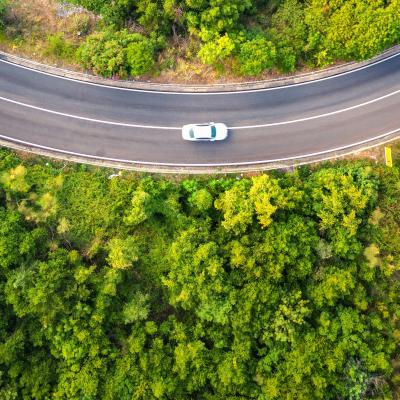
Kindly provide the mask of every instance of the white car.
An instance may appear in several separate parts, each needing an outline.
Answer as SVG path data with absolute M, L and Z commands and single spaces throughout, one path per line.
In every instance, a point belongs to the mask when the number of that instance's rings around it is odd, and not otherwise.
M 227 138 L 228 134 L 228 129 L 226 125 L 222 123 L 218 123 L 210 122 L 211 123 L 199 124 L 190 124 L 182 126 L 182 137 L 184 140 L 195 141 L 210 141 L 223 140 Z

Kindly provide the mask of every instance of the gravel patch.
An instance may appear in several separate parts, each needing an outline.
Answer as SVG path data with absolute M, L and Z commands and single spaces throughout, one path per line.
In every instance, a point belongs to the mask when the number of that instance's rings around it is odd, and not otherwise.
M 87 13 L 87 10 L 82 7 L 76 6 L 71 4 L 67 2 L 62 2 L 58 5 L 57 10 L 57 16 L 61 18 L 65 18 L 75 14 Z

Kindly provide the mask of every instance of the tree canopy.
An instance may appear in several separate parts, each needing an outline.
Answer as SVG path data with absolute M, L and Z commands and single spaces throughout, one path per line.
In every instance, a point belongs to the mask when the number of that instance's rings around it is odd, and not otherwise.
M 316 66 L 325 66 L 337 60 L 357 60 L 369 57 L 398 42 L 400 35 L 400 0 L 312 0 L 308 1 L 294 0 L 155 0 L 73 0 L 73 2 L 103 16 L 105 29 L 117 31 L 112 35 L 99 37 L 98 33 L 87 38 L 87 43 L 83 45 L 82 60 L 84 64 L 105 75 L 109 74 L 110 68 L 101 68 L 103 57 L 109 58 L 107 53 L 112 52 L 110 63 L 117 53 L 120 58 L 118 68 L 124 68 L 129 72 L 132 62 L 124 56 L 127 45 L 120 49 L 116 48 L 118 40 L 114 36 L 122 36 L 125 28 L 153 39 L 158 38 L 160 45 L 157 50 L 174 45 L 178 38 L 189 40 L 190 45 L 176 54 L 190 59 L 195 54 L 204 63 L 223 69 L 225 65 L 233 65 L 233 70 L 244 76 L 254 76 L 273 68 L 283 71 L 293 71 L 301 65 Z M 146 73 L 153 68 L 154 45 L 143 39 L 135 47 L 136 59 L 143 59 L 141 66 L 131 70 L 132 75 Z M 92 63 L 88 63 L 84 55 L 93 51 L 99 59 L 92 59 Z M 99 39 L 107 46 L 106 52 L 96 43 Z
M 174 79 L 191 83 L 195 78 L 208 83 L 217 79 L 247 79 L 253 77 L 266 78 L 277 74 L 324 67 L 333 63 L 366 59 L 398 43 L 400 35 L 400 0 L 113 0 L 32 0 L 28 3 L 17 0 L 0 0 L 0 40 L 6 50 L 45 60 L 49 63 L 58 62 L 110 78 L 156 79 L 162 81 Z
M 226 177 L 173 180 L 125 172 L 113 178 L 110 171 L 27 159 L 23 161 L 9 151 L 1 150 L 0 155 L 0 377 L 0 399 L 207 399 L 386 399 L 392 395 L 399 380 L 397 351 L 399 340 L 399 242 L 396 235 L 399 229 L 399 168 L 379 169 L 360 163 L 345 163 L 313 169 L 301 168 L 292 173 L 265 174 L 249 178 Z

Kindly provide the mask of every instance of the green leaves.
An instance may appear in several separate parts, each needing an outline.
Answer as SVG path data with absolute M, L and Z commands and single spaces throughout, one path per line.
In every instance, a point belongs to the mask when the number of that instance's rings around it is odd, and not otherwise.
M 398 37 L 400 16 L 400 4 L 396 1 L 383 2 L 377 1 L 354 0 L 352 1 L 339 1 L 327 6 L 317 1 L 312 2 L 306 16 L 310 34 L 313 39 L 310 48 L 314 51 L 316 62 L 320 65 L 326 65 L 337 59 L 347 60 L 354 59 L 363 59 L 374 55 L 388 46 Z
M 70 166 L 62 167 L 25 163 L 15 159 L 0 164 L 0 176 L 17 176 L 3 183 L 4 199 L 0 217 L 0 397 L 36 399 L 178 399 L 314 399 L 362 398 L 378 392 L 390 396 L 389 382 L 399 340 L 398 322 L 399 312 L 397 269 L 400 259 L 396 239 L 385 240 L 398 232 L 398 171 L 375 172 L 359 163 L 299 170 L 289 174 L 276 173 L 245 178 L 190 179 L 182 182 L 124 173 L 110 180 L 108 171 Z M 22 176 L 27 185 L 13 184 Z M 375 219 L 378 206 L 382 215 Z
M 342 256 L 351 253 L 358 254 L 360 250 L 360 245 L 356 239 L 358 230 L 363 221 L 362 217 L 373 205 L 376 200 L 376 193 L 375 188 L 376 182 L 373 175 L 366 170 L 359 174 L 356 169 L 353 171 L 349 169 L 348 171 L 334 170 L 314 174 L 313 180 L 316 184 L 310 182 L 312 206 L 319 220 L 319 227 L 323 235 L 330 239 L 333 245 L 332 249 L 337 255 Z
M 149 312 L 149 308 L 148 301 L 150 297 L 149 295 L 146 295 L 138 291 L 131 300 L 125 306 L 123 310 L 124 323 L 131 323 L 136 321 L 147 320 Z
M 144 74 L 150 71 L 154 64 L 154 56 L 155 46 L 153 42 L 145 37 L 137 33 L 130 33 L 126 30 L 116 31 L 109 30 L 92 34 L 87 38 L 85 43 L 81 46 L 78 52 L 78 58 L 85 68 L 91 69 L 96 73 L 108 77 L 112 77 L 116 75 L 122 78 L 126 78 L 129 74 L 134 76 Z
M 235 48 L 235 42 L 228 34 L 224 34 L 224 35 L 216 37 L 212 40 L 203 45 L 198 54 L 203 63 L 213 65 L 219 64 L 222 66 L 225 59 L 230 56 L 233 52 Z
M 265 228 L 272 222 L 272 215 L 280 208 L 283 210 L 289 210 L 295 208 L 297 203 L 301 197 L 301 193 L 290 189 L 286 190 L 279 186 L 279 181 L 264 175 L 252 179 L 251 186 L 249 181 L 243 181 L 235 183 L 231 189 L 225 191 L 215 202 L 215 207 L 224 213 L 224 219 L 221 225 L 228 231 L 232 231 L 237 234 L 245 232 L 247 227 L 252 224 L 254 216 L 256 216 L 261 226 Z
M 276 61 L 276 50 L 274 44 L 263 37 L 259 37 L 243 43 L 240 47 L 240 51 L 238 56 L 238 60 L 240 67 L 240 74 L 247 76 L 256 76 L 260 74 L 264 71 L 272 68 Z
M 4 22 L 3 20 L 6 13 L 7 8 L 8 4 L 8 0 L 0 0 L 0 31 L 4 26 Z
M 253 221 L 254 210 L 252 202 L 248 199 L 249 181 L 243 181 L 236 184 L 230 189 L 221 194 L 221 195 L 215 202 L 216 209 L 223 212 L 224 218 L 221 224 L 227 231 L 232 231 L 237 234 L 243 233 Z
M 142 41 L 136 42 L 129 44 L 126 50 L 127 63 L 129 70 L 129 74 L 132 76 L 137 76 L 142 75 L 150 71 L 153 67 L 155 62 L 154 61 L 155 45 L 149 40 L 143 39 Z
M 293 342 L 295 338 L 296 325 L 300 326 L 305 323 L 305 318 L 310 314 L 311 310 L 307 306 L 308 301 L 302 299 L 302 295 L 301 292 L 295 292 L 288 297 L 285 298 L 276 311 L 272 324 L 272 329 L 274 333 L 274 340 L 279 341 L 286 342 L 288 341 Z
M 196 55 L 202 63 L 213 66 L 220 74 L 224 69 L 241 76 L 260 76 L 263 72 L 277 69 L 283 72 L 292 72 L 299 68 L 326 66 L 336 61 L 368 58 L 396 43 L 400 34 L 400 5 L 398 0 L 383 1 L 353 0 L 311 0 L 306 2 L 298 0 L 287 0 L 276 2 L 259 2 L 251 0 L 73 0 L 73 2 L 102 15 L 102 23 L 97 27 L 102 30 L 89 36 L 78 52 L 77 58 L 84 67 L 107 77 L 134 77 L 160 71 L 165 64 L 156 62 L 156 53 L 168 44 L 170 64 L 175 66 L 178 59 L 191 60 Z M 59 53 L 59 57 L 70 58 L 74 50 L 63 43 L 58 34 L 52 40 L 53 53 Z M 176 48 L 176 43 L 185 43 L 182 49 Z
M 132 267 L 134 262 L 136 262 L 139 258 L 139 249 L 136 241 L 134 237 L 130 237 L 124 240 L 117 238 L 112 239 L 108 244 L 110 249 L 109 255 L 107 260 L 112 268 L 119 269 L 126 269 Z

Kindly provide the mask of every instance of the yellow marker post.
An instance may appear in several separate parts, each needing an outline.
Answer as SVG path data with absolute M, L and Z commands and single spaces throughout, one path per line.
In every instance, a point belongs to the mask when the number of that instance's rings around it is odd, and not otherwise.
M 392 154 L 391 149 L 390 147 L 385 147 L 385 152 L 386 166 L 391 167 L 393 166 L 392 158 Z

